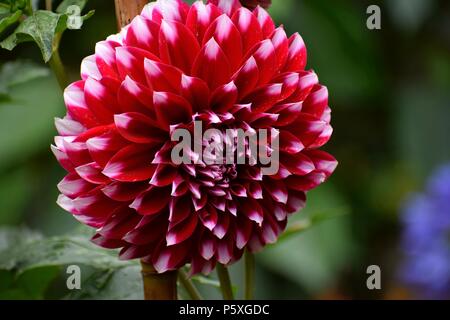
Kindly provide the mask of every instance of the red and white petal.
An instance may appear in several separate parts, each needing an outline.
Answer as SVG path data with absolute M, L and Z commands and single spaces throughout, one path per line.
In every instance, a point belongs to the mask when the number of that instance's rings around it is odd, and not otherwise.
M 89 108 L 85 100 L 84 92 L 85 82 L 83 81 L 79 81 L 73 83 L 66 88 L 64 92 L 64 99 L 67 111 L 71 118 L 81 123 L 84 127 L 89 128 L 99 125 L 99 123 L 93 112 Z
M 277 28 L 272 35 L 271 40 L 274 46 L 277 58 L 277 69 L 281 68 L 285 65 L 288 55 L 289 46 L 289 42 L 285 31 L 283 27 L 282 26 L 278 28 Z
M 168 92 L 154 92 L 153 97 L 153 102 L 156 114 L 157 119 L 161 126 L 164 130 L 168 130 L 171 125 L 190 122 L 192 119 L 192 107 L 188 101 L 182 97 Z
M 200 47 L 195 37 L 187 27 L 180 23 L 173 21 L 164 21 L 161 24 L 159 39 L 159 47 L 161 60 L 165 63 L 170 64 L 180 69 L 185 73 L 189 73 L 192 65 L 200 50 Z
M 118 78 L 118 73 L 116 65 L 116 55 L 115 48 L 121 45 L 117 42 L 111 41 L 101 41 L 96 44 L 95 49 L 95 58 L 97 66 L 100 72 L 103 77 L 107 77 Z
M 284 66 L 284 70 L 293 72 L 298 71 L 304 70 L 307 63 L 307 53 L 305 44 L 301 36 L 297 33 L 296 33 L 290 37 L 289 42 L 289 50 L 288 57 L 286 61 L 286 65 Z
M 128 232 L 134 228 L 141 219 L 141 217 L 132 209 L 125 206 L 122 206 L 117 208 L 105 222 L 104 224 L 97 232 L 103 236 L 110 239 L 122 239 Z
M 250 220 L 256 222 L 260 226 L 263 221 L 264 217 L 263 210 L 261 206 L 258 202 L 258 201 L 251 198 L 250 198 L 246 201 L 244 201 L 238 204 L 238 213 L 243 214 Z
M 258 43 L 263 39 L 263 33 L 260 25 L 258 20 L 254 14 L 249 10 L 243 7 L 238 10 L 235 13 L 232 17 L 233 22 L 240 33 L 242 38 L 243 50 L 244 55 Z
M 258 67 L 259 75 L 258 84 L 261 85 L 268 83 L 273 77 L 278 70 L 277 67 L 277 58 L 275 48 L 273 44 L 270 39 L 266 39 L 255 46 L 251 52 L 250 56 L 254 57 Z
M 305 100 L 308 96 L 312 90 L 318 83 L 318 78 L 316 74 L 312 71 L 302 71 L 300 72 L 299 73 L 299 79 L 298 86 L 296 90 L 287 100 L 289 102 L 301 102 Z
M 283 84 L 277 83 L 269 84 L 262 86 L 256 90 L 246 97 L 244 99 L 244 103 L 251 103 L 251 108 L 253 112 L 265 112 L 271 107 L 279 101 L 280 101 L 283 88 Z
M 276 242 L 278 238 L 278 237 L 281 233 L 283 231 L 278 223 L 274 218 L 271 213 L 266 215 L 266 218 L 262 226 L 262 229 L 261 236 L 265 244 L 272 244 Z
M 241 8 L 241 4 L 239 0 L 208 0 L 208 3 L 211 3 L 215 5 L 222 10 L 222 12 L 228 15 L 228 16 L 232 16 L 235 12 L 237 9 Z
M 144 145 L 131 145 L 124 148 L 115 154 L 106 165 L 103 171 L 103 174 L 112 179 L 124 182 L 131 182 L 142 181 L 152 178 L 157 166 L 151 163 L 155 150 Z
M 229 62 L 231 68 L 231 72 L 235 72 L 240 65 L 242 60 L 243 54 L 242 39 L 239 31 L 233 23 L 229 16 L 223 14 L 214 21 L 210 26 L 206 32 L 205 36 L 203 40 L 203 46 L 213 37 L 223 51 Z
M 178 169 L 175 167 L 169 164 L 158 164 L 156 169 L 150 181 L 150 184 L 154 186 L 161 187 L 167 186 L 172 184 L 173 181 L 178 174 Z
M 207 109 L 209 107 L 209 103 L 210 91 L 206 82 L 199 78 L 182 75 L 181 84 L 181 93 L 184 98 L 190 103 L 193 109 L 193 112 L 196 112 Z
M 85 100 L 89 109 L 93 112 L 95 116 L 101 123 L 108 124 L 113 121 L 113 114 L 119 111 L 118 103 L 115 92 L 110 92 L 110 89 L 99 81 L 92 78 L 88 78 L 85 83 L 84 92 Z
M 82 143 L 70 142 L 66 139 L 62 139 L 62 146 L 64 151 L 67 155 L 67 156 L 75 167 L 91 162 L 92 162 L 92 160 L 89 153 L 85 143 Z
M 59 163 L 66 171 L 71 172 L 74 170 L 74 166 L 73 164 L 65 152 L 60 148 L 56 146 L 52 145 L 51 146 L 51 150 L 55 157 Z
M 152 248 L 146 245 L 140 246 L 125 244 L 122 248 L 119 253 L 119 259 L 122 260 L 130 260 L 144 257 L 149 255 L 151 249 Z
M 289 73 L 285 73 L 278 75 L 275 79 L 274 77 L 273 82 L 277 83 L 281 83 L 283 85 L 280 100 L 283 100 L 289 97 L 294 93 L 295 93 L 298 87 L 299 81 L 299 77 L 298 73 L 290 72 Z
M 126 242 L 137 245 L 145 245 L 149 247 L 153 247 L 164 239 L 168 224 L 167 220 L 167 216 L 163 214 L 153 215 L 141 216 L 141 220 L 135 228 L 127 233 L 123 238 Z
M 127 46 L 137 47 L 149 51 L 155 55 L 159 55 L 159 32 L 160 26 L 155 22 L 138 15 L 133 20 L 128 28 L 126 33 L 125 42 Z
M 126 140 L 121 137 L 116 131 L 113 131 L 91 138 L 86 141 L 86 146 L 92 159 L 98 164 L 104 168 L 111 158 L 121 149 L 127 145 Z
M 140 15 L 161 25 L 162 20 L 173 21 L 184 23 L 186 19 L 188 9 L 188 5 L 184 1 L 180 0 L 162 0 L 147 4 Z
M 250 239 L 252 232 L 253 228 L 253 224 L 249 219 L 241 217 L 237 219 L 236 226 L 236 233 L 235 231 L 236 240 L 235 238 L 236 243 L 236 247 L 239 249 L 243 249 L 247 244 Z
M 185 261 L 189 252 L 189 250 L 186 243 L 180 243 L 182 244 L 166 247 L 164 246 L 161 251 L 157 250 L 155 255 L 152 256 L 152 263 L 154 267 L 158 273 L 162 273 L 166 272 L 170 270 L 175 270 L 179 268 Z
M 124 80 L 121 84 L 118 90 L 117 97 L 120 108 L 123 112 L 139 112 L 153 117 L 155 116 L 153 108 L 153 98 L 152 100 L 153 92 L 149 88 L 141 84 L 126 76 Z
M 126 245 L 126 242 L 122 240 L 116 239 L 111 239 L 104 237 L 101 235 L 97 233 L 91 238 L 91 242 L 103 248 L 110 249 L 115 249 L 120 248 Z
M 212 93 L 211 98 L 210 104 L 211 110 L 218 113 L 222 113 L 227 112 L 234 106 L 237 101 L 238 97 L 238 90 L 234 82 L 232 81 L 225 85 L 219 87 Z
M 264 38 L 268 38 L 274 32 L 275 28 L 275 24 L 274 22 L 268 13 L 265 9 L 259 6 L 253 11 L 253 13 L 257 18 L 262 30 Z
M 147 78 L 147 83 L 154 91 L 158 91 L 171 92 L 176 94 L 180 93 L 181 80 L 182 74 L 181 70 L 170 65 L 155 61 L 146 59 L 144 63 L 144 67 Z
M 316 169 L 312 160 L 305 155 L 301 153 L 295 154 L 285 154 L 280 155 L 281 162 L 288 170 L 294 174 L 299 175 L 306 175 L 310 173 Z
M 280 104 L 276 105 L 268 110 L 270 112 L 276 114 L 278 114 L 277 125 L 278 126 L 286 126 L 290 124 L 296 120 L 299 116 L 302 110 L 302 103 L 300 102 L 295 102 L 297 103 L 292 103 Z
M 152 215 L 160 213 L 162 210 L 168 206 L 170 199 L 170 192 L 167 188 L 151 187 L 146 191 L 140 194 L 130 206 L 132 208 L 136 210 L 139 214 L 144 215 Z
M 118 72 L 121 79 L 124 79 L 128 76 L 135 81 L 141 84 L 146 85 L 146 78 L 144 70 L 144 60 L 149 59 L 159 61 L 159 58 L 148 51 L 134 47 L 116 47 L 116 59 Z
M 264 184 L 264 188 L 267 193 L 271 196 L 273 200 L 279 203 L 286 204 L 288 199 L 288 191 L 286 186 L 285 183 L 280 181 L 271 179 L 267 179 Z
M 171 246 L 176 245 L 186 240 L 192 236 L 195 231 L 197 226 L 198 220 L 197 216 L 195 214 L 191 214 L 188 218 L 179 223 L 172 228 L 170 226 L 166 236 L 166 240 L 167 246 Z
M 232 78 L 235 84 L 238 89 L 239 95 L 239 99 L 243 98 L 253 90 L 254 90 L 258 82 L 259 78 L 259 71 L 257 63 L 254 57 L 252 55 L 244 64 L 235 74 Z
M 168 217 L 169 224 L 169 228 L 172 228 L 189 217 L 189 216 L 193 214 L 191 199 L 188 197 L 173 197 L 170 199 L 169 210 L 169 219 Z
M 280 133 L 280 151 L 285 152 L 291 154 L 296 154 L 302 151 L 305 147 L 301 141 L 302 140 L 298 139 L 295 135 L 286 130 L 281 130 Z
M 129 113 L 116 114 L 114 117 L 114 121 L 117 129 L 120 134 L 126 139 L 132 142 L 145 144 L 152 143 L 162 143 L 166 137 L 164 131 L 156 127 L 156 122 L 148 117 L 140 113 L 134 112 L 127 112 Z
M 205 33 L 207 29 L 210 25 L 221 13 L 220 9 L 216 6 L 211 4 L 205 4 L 201 1 L 196 1 L 191 7 L 187 16 L 186 21 L 186 25 L 192 32 L 196 37 L 199 43 L 202 43 Z
M 102 75 L 99 70 L 96 61 L 96 56 L 94 55 L 90 55 L 82 60 L 81 67 L 81 77 L 83 80 L 87 80 L 88 78 L 92 78 L 98 80 L 102 77 Z
M 193 75 L 200 78 L 206 82 L 211 90 L 215 89 L 219 86 L 229 82 L 231 71 L 231 66 L 225 54 L 213 37 L 203 46 L 203 47 L 197 56 L 193 65 L 192 70 Z
M 217 211 L 214 207 L 209 205 L 199 211 L 198 214 L 199 217 L 203 226 L 211 231 L 217 226 L 219 220 L 219 216 Z
M 73 213 L 75 218 L 83 223 L 96 228 L 101 227 L 111 215 L 114 210 L 119 206 L 119 203 L 113 201 L 105 196 L 100 192 L 90 195 L 81 196 L 77 198 L 72 201 L 74 209 Z
M 216 263 L 213 259 L 207 261 L 200 257 L 196 255 L 195 254 L 192 258 L 191 263 L 191 268 L 189 272 L 189 276 L 191 276 L 200 273 L 207 275 L 210 274 L 215 267 Z
M 55 118 L 55 125 L 58 132 L 60 136 L 75 136 L 83 133 L 86 129 L 82 124 L 77 121 L 70 119 L 66 117 L 62 119 L 58 118 Z
M 328 91 L 326 87 L 321 85 L 317 85 L 312 88 L 312 90 L 306 99 L 303 104 L 303 112 L 311 114 L 316 117 L 320 118 L 328 106 Z
M 326 174 L 322 172 L 315 171 L 305 176 L 299 176 L 295 175 L 291 176 L 286 179 L 286 183 L 291 189 L 299 191 L 308 191 L 314 188 L 323 183 L 326 179 Z
M 315 148 L 319 148 L 326 144 L 329 140 L 330 139 L 333 132 L 333 127 L 332 129 L 331 125 L 327 124 L 325 128 L 322 132 L 312 144 L 310 144 L 309 148 L 313 149 Z
M 287 212 L 291 214 L 297 212 L 305 207 L 306 203 L 306 196 L 305 192 L 301 191 L 294 190 L 290 190 L 289 193 L 288 204 L 287 202 L 286 208 Z
M 57 185 L 59 191 L 64 195 L 72 199 L 77 197 L 93 189 L 96 186 L 92 184 L 81 178 L 78 174 L 74 173 L 69 173 L 71 174 L 66 175 L 62 181 Z
M 230 223 L 230 217 L 227 215 L 219 215 L 219 219 L 216 225 L 212 231 L 215 236 L 219 239 L 223 239 L 227 233 L 229 229 Z
M 231 236 L 227 236 L 229 237 L 217 241 L 216 249 L 216 253 L 215 255 L 219 263 L 226 265 L 231 262 L 233 258 L 234 240 Z
M 109 178 L 102 174 L 102 169 L 99 165 L 94 162 L 80 166 L 76 167 L 75 170 L 80 177 L 90 183 L 95 184 L 104 184 L 109 182 Z
M 328 177 L 333 173 L 336 168 L 338 164 L 337 160 L 331 155 L 326 152 L 319 150 L 308 150 L 304 152 L 314 163 L 315 166 L 317 170 L 322 172 L 326 174 L 327 178 Z
M 215 256 L 217 245 L 217 240 L 212 234 L 208 232 L 204 232 L 201 237 L 199 243 L 199 252 L 202 257 L 206 260 L 209 260 Z
M 313 144 L 322 133 L 328 125 L 326 122 L 319 120 L 313 116 L 305 113 L 302 113 L 297 120 L 290 125 L 286 127 L 291 133 L 297 137 L 299 137 L 305 147 L 308 147 Z
M 127 202 L 132 201 L 140 194 L 148 188 L 148 184 L 145 180 L 144 182 L 135 182 L 131 183 L 121 182 L 112 182 L 105 186 L 101 190 L 106 196 L 113 200 L 123 202 Z
M 171 196 L 176 197 L 178 197 L 184 195 L 189 189 L 188 185 L 181 175 L 179 175 L 173 180 L 172 185 L 172 187 Z

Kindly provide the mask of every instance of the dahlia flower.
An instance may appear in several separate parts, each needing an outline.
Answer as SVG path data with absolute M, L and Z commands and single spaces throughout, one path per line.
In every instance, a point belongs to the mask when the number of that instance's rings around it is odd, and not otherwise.
M 402 221 L 404 228 L 402 236 L 402 247 L 405 257 L 400 270 L 400 279 L 407 285 L 416 290 L 419 295 L 426 298 L 445 299 L 450 298 L 450 244 L 449 240 L 450 228 L 450 165 L 446 165 L 435 172 L 430 178 L 425 192 L 412 195 L 405 204 L 402 216 Z
M 58 132 L 52 151 L 68 173 L 58 186 L 61 193 L 58 204 L 83 223 L 97 229 L 93 242 L 105 248 L 120 248 L 120 259 L 140 258 L 161 273 L 190 264 L 192 273 L 208 273 L 219 263 L 227 265 L 239 259 L 245 249 L 255 253 L 267 244 L 274 243 L 286 227 L 288 216 L 300 210 L 305 204 L 305 193 L 323 182 L 331 175 L 337 163 L 332 156 L 318 149 L 328 141 L 332 132 L 327 88 L 319 84 L 317 75 L 312 71 L 306 71 L 306 48 L 299 33 L 288 38 L 283 27 L 276 27 L 268 13 L 261 6 L 252 11 L 242 6 L 238 0 L 197 1 L 191 6 L 180 0 L 160 0 L 147 5 L 137 17 L 118 34 L 98 43 L 94 54 L 84 59 L 81 66 L 81 80 L 68 85 L 64 95 L 68 115 L 55 121 Z M 260 164 L 175 164 L 170 157 L 174 144 L 170 135 L 177 127 L 192 130 L 193 121 L 201 121 L 204 129 L 241 128 L 245 130 L 273 129 L 280 134 L 279 171 L 272 175 L 262 175 Z

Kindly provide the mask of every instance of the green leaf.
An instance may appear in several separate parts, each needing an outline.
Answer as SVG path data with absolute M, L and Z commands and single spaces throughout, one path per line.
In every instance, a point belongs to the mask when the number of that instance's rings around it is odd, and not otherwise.
M 220 288 L 220 283 L 218 280 L 208 277 L 201 275 L 196 275 L 191 277 L 192 281 L 199 283 L 199 284 L 211 286 L 216 288 Z
M 45 62 L 49 61 L 52 55 L 55 35 L 61 27 L 60 21 L 63 15 L 54 13 L 49 11 L 38 10 L 22 22 L 16 30 L 8 37 L 0 43 L 0 46 L 8 50 L 12 50 L 20 43 L 28 41 L 34 41 L 40 49 Z M 67 19 L 67 16 L 63 16 Z
M 10 26 L 17 22 L 22 15 L 22 11 L 20 10 L 6 16 L 1 16 L 0 14 L 0 35 Z
M 22 221 L 24 213 L 26 209 L 27 200 L 30 200 L 30 183 L 29 185 L 30 170 L 25 167 L 20 167 L 15 170 L 0 175 L 0 202 L 2 206 L 0 210 L 0 225 L 9 225 L 18 224 Z
M 38 10 L 33 12 L 17 27 L 15 31 L 0 43 L 1 47 L 8 50 L 13 50 L 19 44 L 23 42 L 34 41 L 40 49 L 45 62 L 49 61 L 55 49 L 59 44 L 59 38 L 66 29 L 78 29 L 84 21 L 88 19 L 94 14 L 94 9 L 82 16 L 81 11 L 86 4 L 87 0 L 65 0 L 57 7 L 57 13 L 45 10 Z M 12 16 L 8 16 L 0 21 L 0 33 L 7 27 L 18 20 L 23 15 L 16 13 Z M 74 27 L 69 24 L 69 19 L 73 19 L 75 13 L 77 19 L 81 19 L 81 23 Z M 75 5 L 80 9 L 75 12 L 69 12 L 68 8 Z M 27 4 L 26 8 L 30 7 Z
M 0 101 L 0 168 L 19 163 L 38 152 L 48 149 L 54 134 L 54 117 L 64 113 L 64 106 L 60 91 L 54 79 L 49 76 L 37 78 L 15 85 L 11 85 L 8 89 L 9 101 Z M 11 125 L 12 122 L 17 125 Z
M 9 94 L 9 88 L 12 86 L 27 82 L 33 80 L 37 78 L 48 76 L 50 74 L 49 69 L 43 66 L 34 63 L 30 61 L 25 61 L 17 60 L 15 61 L 7 62 L 0 67 L 0 96 Z
M 1 0 L 0 2 L 0 6 L 4 8 L 7 8 L 10 12 L 14 12 L 20 10 L 24 12 L 31 12 L 31 5 L 30 0 Z
M 282 276 L 289 281 L 296 283 L 312 295 L 332 285 L 337 278 L 344 265 L 348 264 L 354 257 L 353 252 L 352 233 L 347 214 L 350 210 L 347 204 L 330 182 L 308 193 L 307 207 L 301 212 L 291 217 L 287 228 L 298 225 L 298 233 L 293 233 L 285 239 L 267 248 L 257 256 L 257 261 L 266 268 Z M 309 220 L 308 224 L 302 227 L 301 223 Z M 313 228 L 307 228 L 309 223 L 313 224 Z M 309 232 L 301 232 L 307 230 Z
M 0 287 L 0 297 L 38 299 L 42 298 L 47 287 L 56 278 L 60 266 L 77 265 L 93 269 L 89 274 L 89 269 L 82 268 L 82 281 L 81 290 L 63 291 L 64 298 L 75 299 L 142 299 L 142 283 L 139 263 L 135 261 L 119 261 L 116 251 L 100 248 L 91 243 L 86 233 L 47 238 L 43 238 L 39 235 L 27 229 L 4 228 L 0 229 L 0 280 L 4 283 Z M 86 273 L 91 275 L 85 277 Z
M 6 4 L 4 4 L 1 0 L 0 3 L 0 18 L 2 18 L 10 14 L 11 11 L 9 6 Z
M 1 227 L 0 228 L 0 254 L 14 246 L 20 246 L 34 241 L 41 240 L 42 236 L 38 233 L 25 228 Z
M 343 216 L 348 214 L 348 208 L 344 206 L 341 207 L 331 208 L 326 211 L 320 211 L 309 214 L 311 215 L 307 218 L 291 222 L 288 226 L 283 234 L 281 234 L 278 240 L 274 245 L 278 244 L 292 237 L 302 233 L 321 223 L 325 221 Z
M 112 269 L 134 265 L 135 263 L 131 261 L 120 261 L 117 257 L 117 252 L 103 249 L 96 246 L 90 242 L 88 237 L 72 236 L 63 236 L 41 239 L 36 239 L 19 245 L 15 245 L 7 249 L 0 252 L 0 269 L 7 270 L 14 270 L 19 274 L 31 269 L 41 267 L 79 264 L 89 266 L 98 269 Z
M 311 219 L 303 219 L 305 220 L 297 221 L 291 223 L 283 234 L 281 234 L 276 244 L 273 245 L 275 245 L 280 243 L 292 237 L 308 230 L 313 226 Z
M 42 268 L 37 268 L 28 271 L 18 277 L 12 271 L 0 270 L 0 299 L 43 299 L 49 286 L 57 277 L 60 272 L 60 267 L 46 267 Z
M 21 288 L 31 299 L 43 299 L 46 290 L 52 281 L 53 282 L 60 272 L 60 268 L 55 266 L 51 267 L 45 267 L 32 269 L 25 272 L 18 277 L 13 285 L 13 286 L 17 288 Z
M 75 290 L 65 297 L 68 299 L 97 299 L 120 300 L 134 300 L 143 299 L 143 290 L 141 274 L 139 265 L 132 265 L 125 267 L 121 267 L 116 269 L 102 270 L 95 272 L 86 280 L 82 282 L 81 290 Z

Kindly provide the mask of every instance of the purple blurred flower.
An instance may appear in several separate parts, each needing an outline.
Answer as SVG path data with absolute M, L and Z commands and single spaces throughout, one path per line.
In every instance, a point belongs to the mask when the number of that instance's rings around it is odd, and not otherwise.
M 415 194 L 410 197 L 403 208 L 402 221 L 404 228 L 402 239 L 402 246 L 405 256 L 405 260 L 401 267 L 400 277 L 403 282 L 417 291 L 418 295 L 424 298 L 444 299 L 450 297 L 450 164 L 439 169 L 430 177 L 424 193 Z

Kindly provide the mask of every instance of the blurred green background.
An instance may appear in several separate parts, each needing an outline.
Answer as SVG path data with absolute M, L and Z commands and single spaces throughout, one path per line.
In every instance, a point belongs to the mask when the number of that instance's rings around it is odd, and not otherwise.
M 323 84 L 328 87 L 333 114 L 334 136 L 326 148 L 341 164 L 328 183 L 309 193 L 307 208 L 293 219 L 299 223 L 318 222 L 305 232 L 288 237 L 257 255 L 257 298 L 294 299 L 350 299 L 369 298 L 384 299 L 413 297 L 395 279 L 396 268 L 401 258 L 398 249 L 400 226 L 398 222 L 399 206 L 409 192 L 420 190 L 427 175 L 438 165 L 450 160 L 450 2 L 445 0 L 346 1 L 318 0 L 274 0 L 270 12 L 278 24 L 284 24 L 289 34 L 299 30 L 308 48 L 308 68 L 315 70 Z M 49 146 L 55 133 L 53 118 L 65 115 L 61 92 L 35 44 L 21 44 L 13 53 L 0 49 L 0 250 L 18 249 L 29 260 L 13 262 L 14 253 L 0 259 L 0 298 L 141 298 L 138 268 L 134 263 L 116 263 L 113 254 L 89 246 L 85 236 L 65 241 L 66 233 L 79 233 L 79 223 L 56 205 L 57 192 L 56 185 L 65 174 L 51 154 Z M 88 2 L 87 10 L 96 9 L 95 15 L 84 23 L 83 30 L 66 32 L 61 43 L 61 56 L 73 79 L 78 77 L 80 60 L 94 51 L 95 43 L 116 31 L 113 0 L 96 0 Z M 70 293 L 65 287 L 66 272 L 62 266 L 71 263 L 83 264 L 83 279 L 82 290 Z M 366 268 L 373 264 L 380 265 L 382 272 L 382 290 L 369 291 L 366 286 Z M 366 8 L 371 4 L 379 4 L 382 16 L 382 30 L 368 30 L 366 26 Z M 212 298 L 219 298 L 214 279 L 198 278 L 202 291 Z M 241 263 L 232 268 L 232 275 L 240 295 Z M 36 252 L 46 251 L 46 257 L 36 257 Z M 49 237 L 56 237 L 49 243 L 42 240 Z

